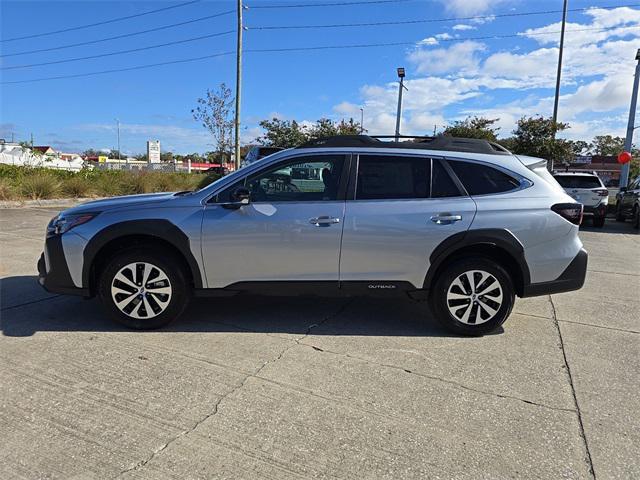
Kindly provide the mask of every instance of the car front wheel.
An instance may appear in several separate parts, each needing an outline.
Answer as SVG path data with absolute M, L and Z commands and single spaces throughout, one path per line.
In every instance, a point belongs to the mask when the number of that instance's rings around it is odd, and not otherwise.
M 169 252 L 139 248 L 135 248 L 121 253 L 112 258 L 102 272 L 99 281 L 99 296 L 113 318 L 125 326 L 136 329 L 149 329 L 158 328 L 167 324 L 179 316 L 187 305 L 189 297 L 185 275 L 179 261 Z
M 458 334 L 469 335 L 482 335 L 494 331 L 503 324 L 510 314 L 515 300 L 515 291 L 509 274 L 499 265 L 495 261 L 485 258 L 465 258 L 456 261 L 451 265 L 439 276 L 431 295 L 431 307 L 438 321 L 451 331 Z
M 636 205 L 634 209 L 633 216 L 633 227 L 636 229 L 640 229 L 640 208 Z

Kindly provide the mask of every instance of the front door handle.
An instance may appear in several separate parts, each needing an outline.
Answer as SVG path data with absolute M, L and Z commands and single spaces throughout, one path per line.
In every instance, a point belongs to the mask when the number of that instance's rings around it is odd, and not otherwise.
M 462 215 L 454 215 L 447 213 L 435 215 L 431 217 L 431 221 L 439 225 L 448 225 L 458 221 L 462 220 Z
M 327 227 L 333 224 L 336 224 L 340 222 L 340 220 L 341 219 L 328 216 L 321 216 L 309 219 L 309 223 L 317 227 Z

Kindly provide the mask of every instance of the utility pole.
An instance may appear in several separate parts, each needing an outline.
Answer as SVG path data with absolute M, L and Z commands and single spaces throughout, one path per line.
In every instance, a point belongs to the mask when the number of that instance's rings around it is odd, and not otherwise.
M 625 138 L 624 151 L 629 152 L 630 154 L 632 148 L 635 118 L 640 74 L 640 49 L 638 49 L 635 58 L 637 62 L 635 72 L 630 107 L 627 130 Z M 619 187 L 626 187 L 628 184 L 628 180 L 630 168 L 630 162 L 628 162 L 622 166 L 620 177 Z
M 116 119 L 117 125 L 117 144 L 118 156 L 118 160 L 122 159 L 121 158 L 120 151 L 120 123 L 119 119 Z
M 361 114 L 360 130 L 360 134 L 363 134 L 364 132 L 364 110 L 361 106 L 360 110 Z
M 237 0 L 237 33 L 236 84 L 235 107 L 235 118 L 234 122 L 235 128 L 234 151 L 235 161 L 235 170 L 239 169 L 240 163 L 240 120 L 241 98 L 242 59 L 242 40 L 243 26 L 242 13 L 243 7 L 242 0 Z
M 397 69 L 397 74 L 400 80 L 399 83 L 399 87 L 398 102 L 396 123 L 395 138 L 395 142 L 399 141 L 400 131 L 400 126 L 402 107 L 402 103 L 403 89 L 405 89 L 403 82 L 405 75 L 405 70 L 402 66 Z
M 33 133 L 29 134 L 31 135 L 31 149 L 33 149 L 34 145 Z
M 563 12 L 561 28 L 561 33 L 559 47 L 559 51 L 557 71 L 555 93 L 553 113 L 552 117 L 554 130 L 553 136 L 555 140 L 555 125 L 557 121 L 558 108 L 561 80 L 562 64 L 564 45 L 564 41 L 566 20 L 567 14 L 568 0 L 564 0 L 563 5 Z M 550 158 L 550 166 L 549 170 L 553 173 L 554 163 L 554 159 Z

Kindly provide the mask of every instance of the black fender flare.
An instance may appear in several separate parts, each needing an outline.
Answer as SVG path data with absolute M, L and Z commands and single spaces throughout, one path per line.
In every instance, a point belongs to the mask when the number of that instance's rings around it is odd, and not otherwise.
M 530 285 L 530 273 L 529 268 L 525 259 L 524 248 L 520 242 L 509 230 L 503 229 L 478 229 L 457 233 L 447 238 L 438 245 L 433 251 L 430 256 L 430 265 L 425 278 L 423 286 L 424 289 L 429 289 L 435 278 L 436 273 L 446 259 L 460 250 L 466 247 L 477 245 L 486 245 L 499 248 L 507 252 L 517 265 L 520 271 L 523 287 Z
M 195 288 L 202 288 L 202 277 L 198 263 L 191 251 L 189 238 L 181 229 L 171 222 L 165 219 L 145 219 L 143 220 L 132 220 L 115 223 L 104 228 L 94 235 L 85 247 L 83 255 L 83 262 L 82 281 L 84 286 L 89 286 L 92 267 L 100 250 L 110 242 L 119 238 L 132 235 L 141 235 L 160 239 L 172 245 L 182 254 L 188 265 L 192 276 Z

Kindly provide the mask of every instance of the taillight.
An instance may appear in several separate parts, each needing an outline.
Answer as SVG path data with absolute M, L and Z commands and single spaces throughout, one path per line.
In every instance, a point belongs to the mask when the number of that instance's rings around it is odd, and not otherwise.
M 604 197 L 609 195 L 609 193 L 607 189 L 598 189 L 593 191 L 595 193 L 599 196 Z
M 562 203 L 558 204 L 554 204 L 551 208 L 552 211 L 564 218 L 568 221 L 576 225 L 580 225 L 582 221 L 583 213 L 583 205 L 579 203 Z

